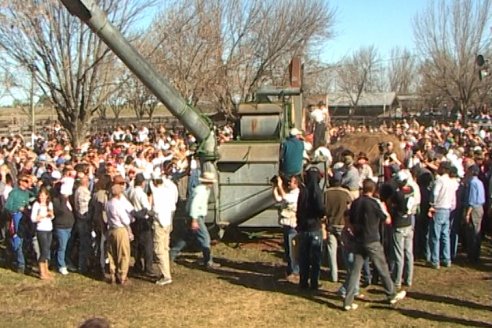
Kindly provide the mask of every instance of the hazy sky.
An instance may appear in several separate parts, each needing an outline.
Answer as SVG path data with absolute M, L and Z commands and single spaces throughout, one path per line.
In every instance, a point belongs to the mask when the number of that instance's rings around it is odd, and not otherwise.
M 391 50 L 394 46 L 405 47 L 411 50 L 414 49 L 412 21 L 414 16 L 426 8 L 431 1 L 427 0 L 328 0 L 332 8 L 336 8 L 335 37 L 328 42 L 322 58 L 329 64 L 337 61 L 344 56 L 361 47 L 373 45 L 378 49 L 383 60 L 389 59 Z

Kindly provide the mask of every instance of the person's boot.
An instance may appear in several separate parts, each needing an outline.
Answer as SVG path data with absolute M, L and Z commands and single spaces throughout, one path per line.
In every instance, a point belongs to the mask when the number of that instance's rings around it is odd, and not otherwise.
M 49 263 L 47 260 L 45 263 L 46 272 L 47 276 L 48 276 L 52 279 L 56 278 L 55 277 L 54 273 L 49 270 Z
M 39 262 L 38 265 L 39 266 L 40 278 L 42 280 L 51 280 L 54 279 L 50 277 L 47 273 L 46 262 Z

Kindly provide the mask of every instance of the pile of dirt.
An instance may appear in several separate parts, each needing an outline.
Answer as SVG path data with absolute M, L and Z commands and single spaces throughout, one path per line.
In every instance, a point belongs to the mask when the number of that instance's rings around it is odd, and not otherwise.
M 351 150 L 356 156 L 361 152 L 365 152 L 368 157 L 370 163 L 373 167 L 377 164 L 380 154 L 378 145 L 382 142 L 393 142 L 394 146 L 394 150 L 400 162 L 404 156 L 403 152 L 399 145 L 400 143 L 397 137 L 393 135 L 389 135 L 381 133 L 357 133 L 355 134 L 351 134 L 344 137 L 336 143 L 330 146 L 330 150 L 332 153 L 333 158 L 335 162 L 341 160 L 340 156 L 343 151 L 347 149 Z

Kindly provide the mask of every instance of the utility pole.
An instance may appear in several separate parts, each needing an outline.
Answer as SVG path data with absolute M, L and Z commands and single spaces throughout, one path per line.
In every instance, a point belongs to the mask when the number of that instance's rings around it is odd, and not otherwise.
M 32 136 L 31 138 L 34 143 L 34 138 L 36 130 L 35 127 L 35 115 L 34 94 L 34 76 L 36 68 L 35 64 L 30 64 L 29 67 L 31 74 L 30 98 L 30 103 L 31 123 L 31 128 Z

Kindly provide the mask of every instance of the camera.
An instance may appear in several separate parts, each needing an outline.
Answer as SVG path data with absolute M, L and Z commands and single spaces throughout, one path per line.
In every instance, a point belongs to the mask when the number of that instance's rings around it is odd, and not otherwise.
M 276 175 L 275 175 L 270 179 L 270 183 L 276 186 L 278 183 L 278 178 L 280 178 Z
M 379 152 L 382 153 L 386 152 L 388 145 L 388 143 L 386 142 L 380 142 L 378 145 Z

